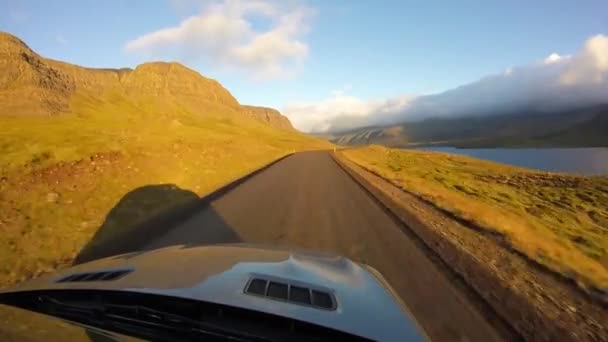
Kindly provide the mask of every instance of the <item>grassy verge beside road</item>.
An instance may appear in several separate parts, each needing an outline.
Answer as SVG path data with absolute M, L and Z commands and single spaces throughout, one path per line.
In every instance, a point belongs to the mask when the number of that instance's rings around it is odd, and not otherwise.
M 396 185 L 421 197 L 437 206 L 490 232 L 498 233 L 514 249 L 552 270 L 575 280 L 582 287 L 591 286 L 608 289 L 608 269 L 605 264 L 608 253 L 608 177 L 588 177 L 540 172 L 445 153 L 389 149 L 377 146 L 372 146 L 340 151 L 344 156 Z
M 0 117 L 0 230 L 4 236 L 0 240 L 0 287 L 10 285 L 69 263 L 102 225 L 107 214 L 125 194 L 139 187 L 156 184 L 172 184 L 201 196 L 288 153 L 307 149 L 330 148 L 331 144 L 291 131 L 283 131 L 237 116 L 232 119 L 230 113 L 209 113 L 203 116 L 191 114 L 186 111 L 174 112 L 166 116 L 151 109 L 136 110 L 117 100 L 92 105 L 82 99 L 75 103 L 77 115 L 72 114 L 49 118 Z M 130 216 L 120 222 L 109 222 L 125 230 L 153 215 L 178 205 L 183 198 L 151 199 L 144 207 L 132 211 Z

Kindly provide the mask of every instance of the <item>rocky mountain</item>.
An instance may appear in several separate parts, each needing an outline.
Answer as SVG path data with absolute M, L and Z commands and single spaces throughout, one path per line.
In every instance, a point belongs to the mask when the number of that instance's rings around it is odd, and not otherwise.
M 136 106 L 153 104 L 166 110 L 168 114 L 177 108 L 204 115 L 213 112 L 229 112 L 239 117 L 247 117 L 277 128 L 293 130 L 290 121 L 274 109 L 259 107 L 243 106 L 217 81 L 206 77 L 178 63 L 155 62 L 138 65 L 135 69 L 97 69 L 83 67 L 42 57 L 32 50 L 20 39 L 8 33 L 0 32 L 0 100 L 3 104 L 0 108 L 0 115 L 19 116 L 52 116 L 73 112 L 72 102 L 76 96 L 101 97 L 118 96 L 131 102 Z
M 288 130 L 292 130 L 294 129 L 291 123 L 288 118 L 283 115 L 277 110 L 272 108 L 255 106 L 243 105 L 242 107 L 245 113 L 251 117 L 255 119 L 269 124 L 273 126 Z
M 563 147 L 608 146 L 608 104 L 554 113 L 549 113 L 533 111 L 521 113 L 453 118 L 432 118 L 416 122 L 410 122 L 384 127 L 368 127 L 345 132 L 336 133 L 331 137 L 334 142 L 344 145 L 356 145 L 377 144 L 394 147 L 404 147 L 422 145 L 468 147 Z

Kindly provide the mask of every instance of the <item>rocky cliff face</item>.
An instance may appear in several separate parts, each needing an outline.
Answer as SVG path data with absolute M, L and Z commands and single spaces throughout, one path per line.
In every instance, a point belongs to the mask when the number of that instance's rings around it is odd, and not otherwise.
M 26 115 L 51 116 L 70 112 L 70 102 L 75 93 L 83 93 L 94 97 L 106 93 L 119 94 L 128 99 L 139 100 L 143 99 L 156 101 L 161 105 L 170 103 L 203 115 L 212 108 L 240 114 L 281 129 L 293 129 L 289 120 L 274 109 L 259 107 L 243 106 L 217 81 L 206 77 L 178 63 L 155 62 L 142 64 L 133 69 L 93 69 L 44 58 L 33 51 L 20 39 L 7 33 L 0 32 L 0 104 L 0 115 L 21 116 Z
M 69 98 L 75 89 L 75 83 L 59 70 L 50 65 L 41 57 L 30 49 L 27 45 L 17 38 L 5 33 L 0 33 L 0 103 L 2 103 L 2 112 L 15 115 L 24 114 L 54 114 L 63 111 L 67 108 Z
M 154 62 L 139 65 L 132 71 L 127 72 L 121 79 L 121 83 L 127 92 L 127 93 L 152 95 L 157 96 L 171 96 L 179 98 L 195 98 L 199 100 L 211 102 L 233 108 L 238 108 L 239 104 L 229 91 L 222 87 L 220 83 L 215 80 L 207 78 L 192 70 L 178 63 Z
M 288 118 L 281 114 L 278 110 L 270 108 L 264 107 L 244 105 L 242 107 L 244 112 L 249 116 L 255 119 L 276 127 L 287 130 L 294 130 L 292 125 Z

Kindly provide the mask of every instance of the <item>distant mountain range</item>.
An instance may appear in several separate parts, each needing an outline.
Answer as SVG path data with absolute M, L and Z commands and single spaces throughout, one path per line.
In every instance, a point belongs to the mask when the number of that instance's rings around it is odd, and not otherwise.
M 329 138 L 334 142 L 343 145 L 354 145 L 377 144 L 393 147 L 407 147 L 425 145 L 464 147 L 577 147 L 608 146 L 608 104 L 555 113 L 532 112 L 455 118 L 430 118 L 425 120 L 380 127 L 369 127 L 331 134 Z
M 268 108 L 242 105 L 217 81 L 207 78 L 192 70 L 178 63 L 156 62 L 142 64 L 133 69 L 100 69 L 88 68 L 45 58 L 33 51 L 20 39 L 8 33 L 0 32 L 0 112 L 0 116 L 54 116 L 69 113 L 81 112 L 82 107 L 75 110 L 75 103 L 79 99 L 86 98 L 89 104 L 115 103 L 117 98 L 135 108 L 149 106 L 164 110 L 170 116 L 171 112 L 182 111 L 212 115 L 221 112 L 238 119 L 247 117 L 284 130 L 294 130 L 288 119 L 276 110 Z

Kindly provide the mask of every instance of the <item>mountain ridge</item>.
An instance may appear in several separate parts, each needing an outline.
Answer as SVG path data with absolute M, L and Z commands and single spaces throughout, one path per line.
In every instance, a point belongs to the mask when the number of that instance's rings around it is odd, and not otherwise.
M 432 146 L 477 147 L 601 147 L 608 146 L 608 104 L 604 104 L 553 113 L 540 113 L 536 112 L 516 113 L 487 116 L 473 116 L 453 118 L 430 118 L 420 121 L 383 126 L 366 127 L 333 134 L 331 141 L 344 145 L 358 145 L 377 144 L 392 147 Z
M 281 114 L 278 110 L 271 108 L 262 106 L 242 105 L 243 110 L 251 117 L 259 121 L 266 122 L 271 125 L 281 128 L 290 130 L 294 129 L 291 123 L 287 117 Z
M 288 119 L 276 110 L 270 108 L 241 105 L 235 97 L 216 80 L 207 77 L 177 62 L 164 62 L 158 61 L 142 63 L 133 68 L 90 68 L 56 60 L 44 58 L 33 50 L 23 41 L 10 33 L 0 32 L 0 99 L 4 104 L 0 110 L 0 115 L 17 116 L 31 116 L 35 115 L 52 116 L 73 112 L 71 105 L 73 99 L 77 94 L 98 97 L 109 93 L 118 94 L 134 102 L 156 101 L 161 106 L 168 103 L 177 104 L 193 112 L 205 112 L 212 111 L 219 106 L 244 118 L 250 118 L 267 125 L 286 130 L 294 130 Z

